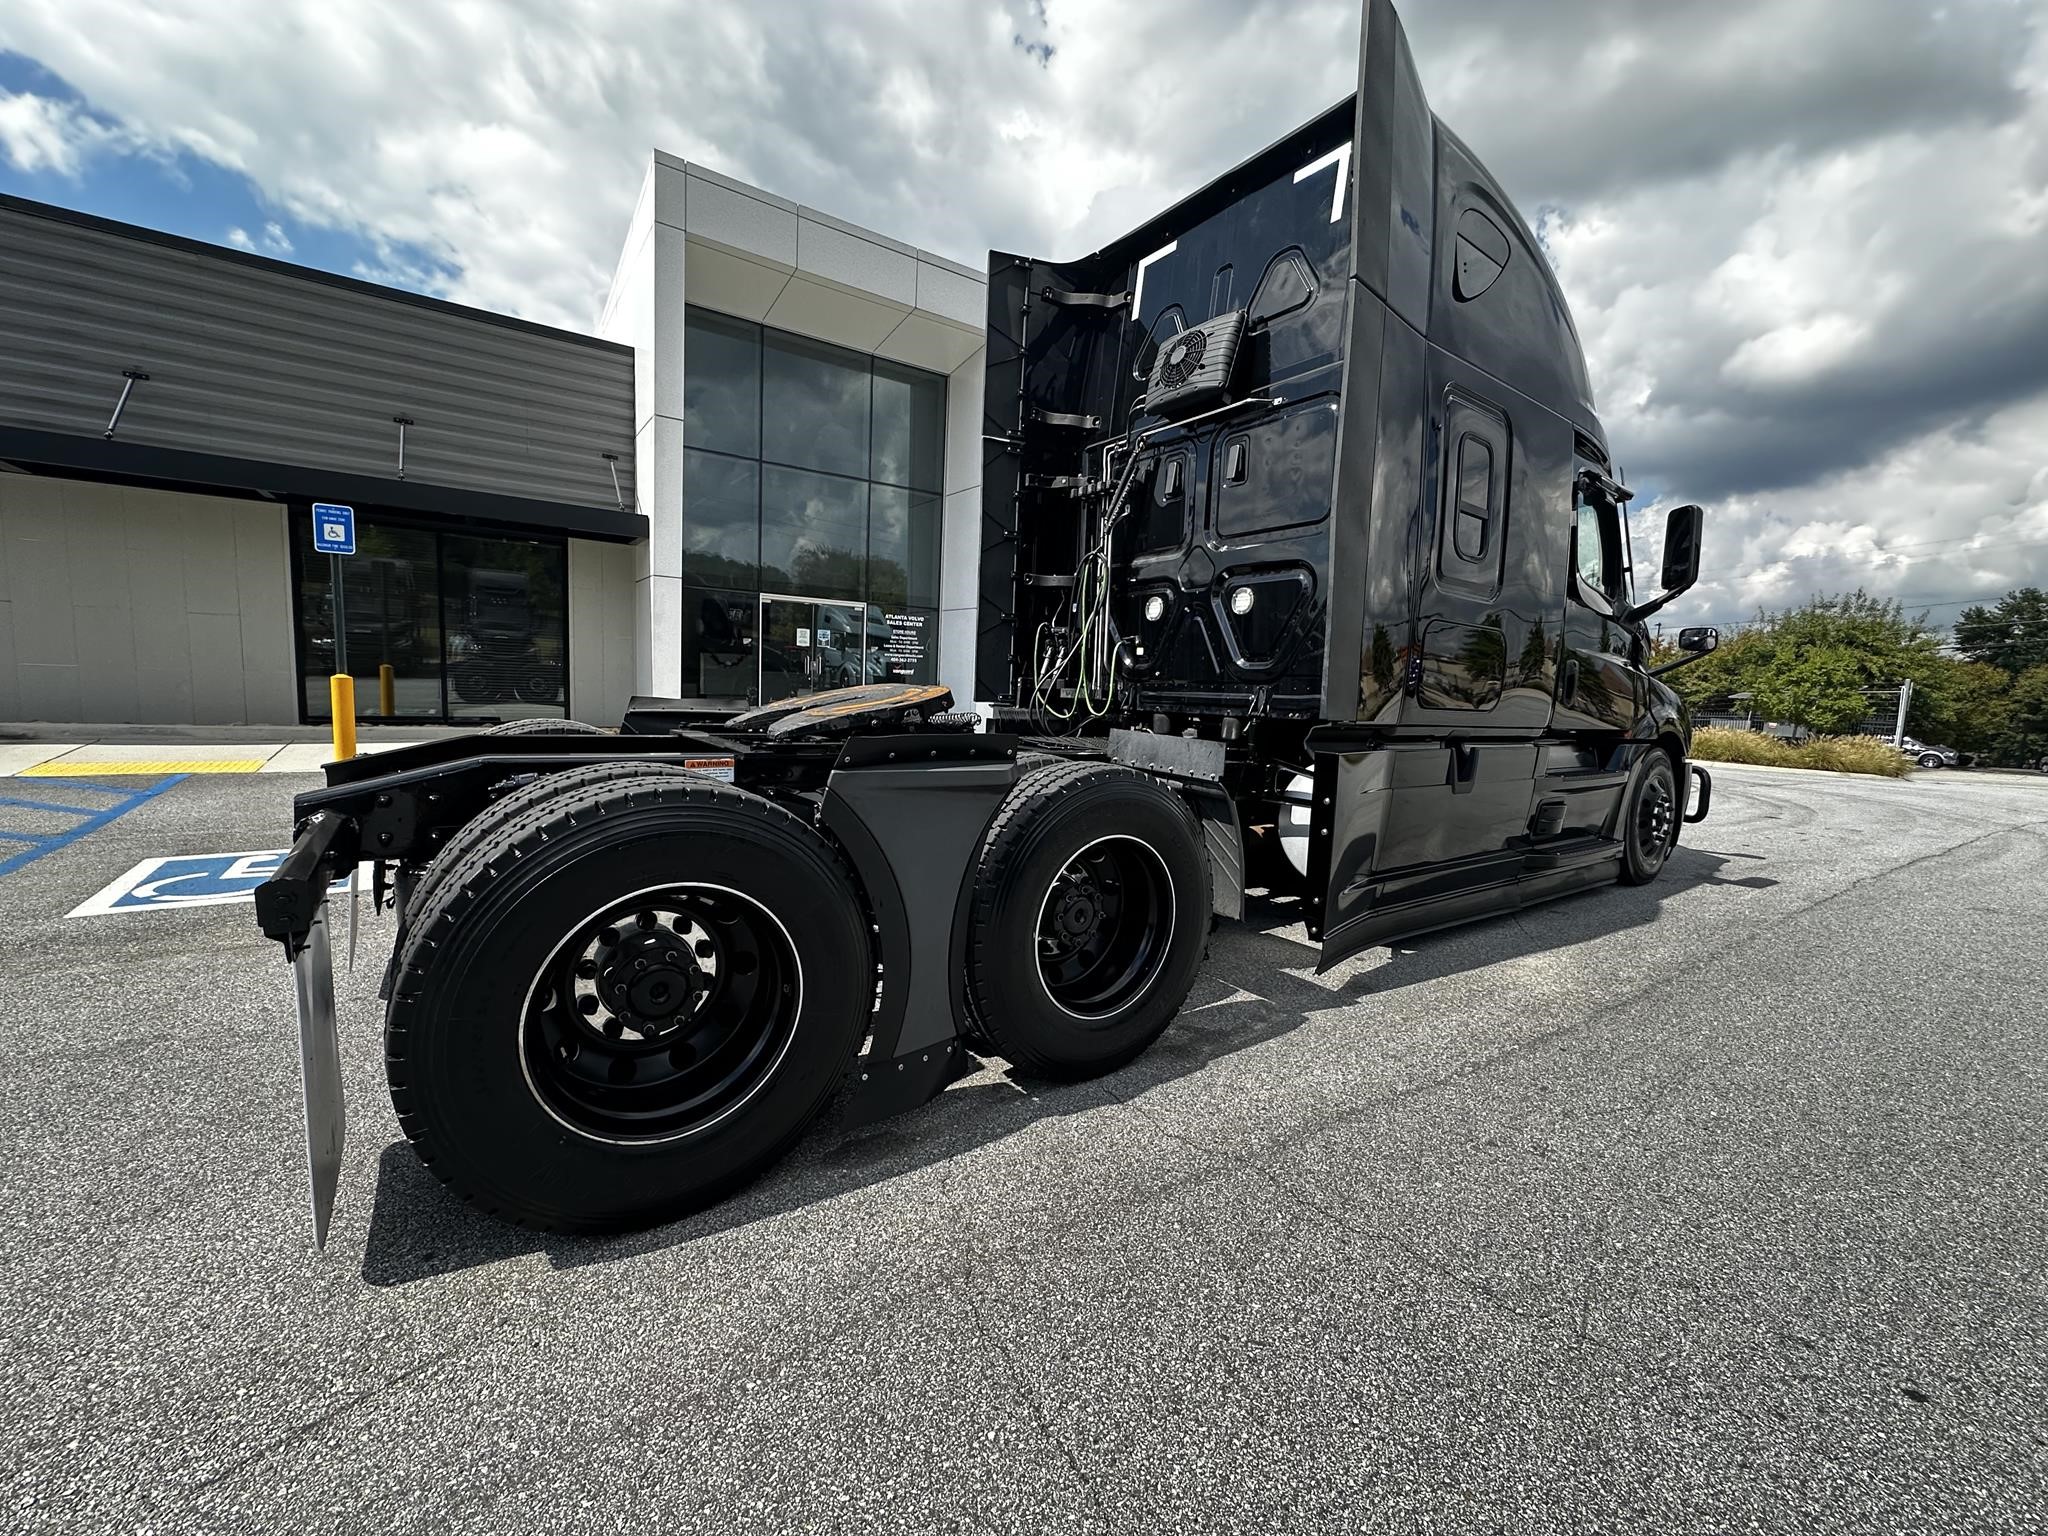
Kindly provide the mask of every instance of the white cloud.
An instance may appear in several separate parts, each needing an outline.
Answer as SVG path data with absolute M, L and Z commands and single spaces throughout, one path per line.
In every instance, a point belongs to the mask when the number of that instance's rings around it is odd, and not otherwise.
M 2037 550 L 1994 555 L 1959 538 L 1975 528 L 2031 528 L 2048 419 L 2048 30 L 2039 9 L 1997 1 L 1888 7 L 1882 24 L 1834 0 L 1730 0 L 1710 6 L 1614 6 L 1604 0 L 1408 0 L 1403 17 L 1432 103 L 1539 222 L 1585 337 L 1609 437 L 1638 485 L 1709 504 L 1708 586 L 1686 608 L 1719 616 L 1861 580 L 1877 591 L 1977 595 L 2046 571 Z M 286 226 L 345 228 L 369 239 L 363 275 L 574 328 L 594 323 L 650 148 L 659 146 L 973 264 L 987 247 L 1076 256 L 1121 232 L 1349 92 L 1355 67 L 1358 0 L 1193 0 L 1149 7 L 1080 0 L 879 0 L 827 7 L 800 0 L 481 0 L 458 8 L 391 0 L 10 0 L 0 11 L 0 44 L 40 61 L 93 103 L 92 116 L 37 97 L 0 97 L 0 141 L 12 162 L 75 171 L 114 132 L 130 147 L 188 152 L 245 174 L 281 219 L 243 241 L 286 255 Z
M 228 244 L 238 249 L 252 252 L 256 250 L 256 243 L 243 228 L 238 226 L 227 229 L 226 236 Z
M 0 148 L 13 168 L 30 173 L 50 171 L 75 180 L 89 156 L 122 139 L 122 135 L 68 103 L 33 93 L 0 93 Z
M 1665 614 L 1667 624 L 1748 619 L 1760 608 L 1783 608 L 1813 595 L 1855 589 L 1910 599 L 1909 607 L 1926 606 L 1937 625 L 1952 624 L 1962 603 L 2024 585 L 2048 586 L 2048 391 L 1992 413 L 1982 423 L 1945 425 L 1880 452 L 1872 461 L 1804 485 L 1728 497 L 1711 508 L 1701 584 Z M 1668 497 L 1634 515 L 1638 570 L 1653 573 L 1661 554 L 1662 506 L 1680 498 Z
M 580 328 L 593 324 L 649 151 L 658 146 L 975 264 L 991 244 L 1069 253 L 1112 235 L 1347 92 L 1354 68 L 1355 0 L 1320 0 L 1286 9 L 1213 0 L 1162 9 L 1048 0 L 1043 21 L 1031 0 L 945 6 L 907 0 L 825 9 L 795 0 L 724 6 L 667 0 L 632 5 L 520 0 L 457 8 L 367 0 L 340 9 L 314 0 L 168 0 L 138 9 L 116 0 L 13 0 L 0 11 L 0 44 L 40 61 L 96 105 L 166 149 L 182 149 L 243 173 L 294 222 L 345 228 L 418 249 L 449 272 L 433 288 L 462 301 Z M 1054 47 L 1049 68 L 1015 39 Z

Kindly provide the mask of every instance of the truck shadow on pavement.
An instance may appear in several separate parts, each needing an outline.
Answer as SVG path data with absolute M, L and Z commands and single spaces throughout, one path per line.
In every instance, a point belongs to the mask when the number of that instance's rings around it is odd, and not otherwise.
M 1156 1045 L 1136 1062 L 1107 1078 L 1058 1084 L 1021 1076 L 999 1060 L 964 1078 L 926 1107 L 850 1132 L 838 1127 L 834 1106 L 788 1157 L 758 1183 L 706 1212 L 656 1229 L 609 1238 L 562 1237 L 514 1228 L 472 1210 L 446 1191 L 401 1140 L 382 1151 L 362 1270 L 365 1283 L 388 1288 L 540 1251 L 560 1270 L 600 1264 L 690 1243 L 902 1176 L 1003 1139 L 1042 1120 L 1125 1102 L 1298 1029 L 1314 1015 L 1470 970 L 1600 938 L 1652 922 L 1666 900 L 1702 885 L 1761 890 L 1779 883 L 1764 875 L 1724 875 L 1729 861 L 1757 856 L 1680 847 L 1659 880 L 1645 887 L 1604 886 L 1540 906 L 1366 952 L 1323 977 L 1290 901 L 1256 900 L 1244 924 L 1225 924 L 1213 938 L 1210 955 L 1178 1019 Z

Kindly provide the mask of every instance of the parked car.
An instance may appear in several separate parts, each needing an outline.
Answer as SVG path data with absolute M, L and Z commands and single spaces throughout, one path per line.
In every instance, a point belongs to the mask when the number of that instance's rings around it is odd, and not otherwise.
M 1961 756 L 1955 749 L 1945 746 L 1922 743 L 1911 737 L 1902 737 L 1898 748 L 1905 756 L 1914 760 L 1920 767 L 1928 769 L 1959 767 L 1963 764 Z

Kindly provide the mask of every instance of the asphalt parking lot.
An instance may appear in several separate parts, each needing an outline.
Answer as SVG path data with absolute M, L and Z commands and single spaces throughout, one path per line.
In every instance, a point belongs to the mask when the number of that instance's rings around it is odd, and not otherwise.
M 66 918 L 64 914 L 145 857 L 276 848 L 299 777 L 188 778 L 0 880 L 0 1220 L 3 1224 L 0 1528 L 42 1531 L 1311 1531 L 2042 1531 L 2048 1503 L 2048 781 L 1939 773 L 1893 782 L 1732 768 L 1663 877 L 1361 956 L 1322 978 L 1284 910 L 1220 932 L 1188 1010 L 1151 1055 L 1106 1081 L 1053 1089 L 986 1068 L 926 1109 L 850 1136 L 822 1130 L 761 1186 L 687 1223 L 615 1241 L 537 1239 L 457 1207 L 399 1139 L 383 1087 L 374 985 L 389 926 L 366 918 L 361 962 L 342 987 L 352 1133 L 329 1251 L 309 1245 L 288 970 L 240 904 Z

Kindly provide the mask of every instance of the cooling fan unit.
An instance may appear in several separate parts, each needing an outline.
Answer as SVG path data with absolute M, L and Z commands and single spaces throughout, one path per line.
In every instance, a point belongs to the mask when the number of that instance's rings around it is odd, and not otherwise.
M 1246 322 L 1246 313 L 1240 309 L 1216 317 L 1161 342 L 1150 370 L 1145 409 L 1158 415 L 1179 416 L 1226 403 Z

